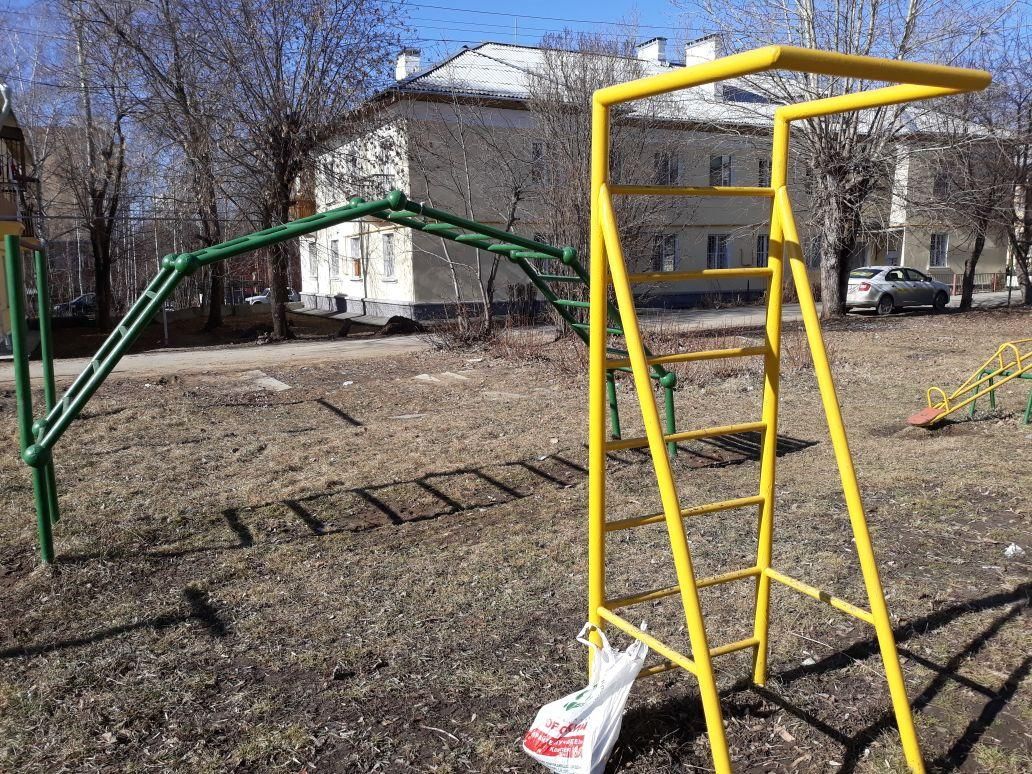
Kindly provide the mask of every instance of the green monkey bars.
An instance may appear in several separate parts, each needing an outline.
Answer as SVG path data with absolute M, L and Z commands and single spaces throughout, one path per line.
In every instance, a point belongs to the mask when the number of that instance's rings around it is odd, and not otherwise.
M 586 301 L 565 298 L 552 286 L 589 285 L 589 277 L 572 247 L 559 248 L 409 200 L 401 191 L 394 190 L 378 201 L 351 200 L 347 205 L 192 252 L 164 256 L 160 270 L 80 374 L 58 399 L 55 389 L 46 260 L 42 252 L 35 252 L 35 269 L 43 366 L 45 414 L 33 420 L 21 249 L 18 236 L 5 236 L 5 272 L 9 292 L 18 426 L 21 456 L 31 470 L 42 561 L 49 563 L 54 559 L 52 527 L 60 518 L 52 451 L 66 430 L 182 280 L 201 267 L 362 217 L 374 217 L 435 236 L 505 256 L 518 266 L 580 339 L 588 343 L 588 326 L 577 319 L 575 310 L 589 307 Z M 671 434 L 675 429 L 673 398 L 676 375 L 657 364 L 652 367 L 651 374 L 664 390 L 666 426 Z M 607 375 L 607 391 L 614 437 L 621 437 L 614 372 L 630 368 L 612 368 Z M 543 271 L 558 262 L 570 270 L 571 274 Z M 614 322 L 608 334 L 622 337 L 623 325 Z M 626 350 L 611 347 L 608 353 L 627 357 Z M 617 310 L 610 304 L 610 319 L 620 320 Z M 676 453 L 675 444 L 669 444 L 669 453 Z

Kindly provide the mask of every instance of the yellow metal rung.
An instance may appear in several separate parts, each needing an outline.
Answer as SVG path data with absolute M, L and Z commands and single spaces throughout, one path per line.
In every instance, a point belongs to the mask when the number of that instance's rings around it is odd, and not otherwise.
M 608 190 L 614 195 L 698 196 L 774 198 L 775 190 L 770 187 L 729 186 L 686 186 L 628 185 L 611 185 Z
M 650 357 L 646 359 L 649 365 L 667 364 L 703 360 L 732 358 L 737 357 L 762 356 L 768 354 L 768 348 L 764 346 L 754 346 L 713 350 L 705 350 Z M 606 361 L 607 369 L 632 367 L 630 359 L 621 359 L 615 360 L 611 359 Z
M 830 606 L 874 626 L 874 618 L 870 612 L 821 590 L 769 568 L 764 571 L 764 575 L 809 597 L 824 602 Z
M 665 443 L 685 441 L 751 432 L 763 432 L 766 428 L 766 422 L 756 422 L 708 428 L 663 435 L 663 439 Z M 641 437 L 615 440 L 606 442 L 605 447 L 607 451 L 646 447 L 648 443 L 647 438 Z
M 695 662 L 691 659 L 679 653 L 611 611 L 600 606 L 597 610 L 598 615 L 625 633 L 643 642 L 652 650 L 669 661 L 685 669 L 693 674 L 697 674 Z
M 712 648 L 710 648 L 710 653 L 711 657 L 723 655 L 753 647 L 759 644 L 759 638 L 754 636 L 730 643 Z
M 761 505 L 765 499 L 762 495 L 756 495 L 711 503 L 681 510 L 681 517 L 686 518 L 716 512 L 757 505 Z M 605 526 L 606 531 L 618 531 L 661 522 L 665 520 L 665 513 L 658 513 L 647 516 L 634 517 L 607 522 Z
M 709 280 L 729 278 L 770 277 L 773 271 L 767 267 L 743 267 L 731 269 L 710 269 L 686 272 L 649 272 L 628 274 L 627 278 L 630 283 L 649 282 L 673 282 L 693 280 Z
M 663 661 L 642 669 L 639 672 L 636 679 L 640 679 L 652 676 L 676 669 L 681 668 L 679 665 L 671 661 Z
M 606 608 L 612 610 L 659 599 L 674 595 L 680 591 L 680 587 L 676 585 L 658 589 L 636 595 L 630 595 L 609 600 L 605 604 Z M 697 589 L 746 578 L 758 576 L 761 572 L 760 567 L 752 567 L 697 579 L 696 583 Z

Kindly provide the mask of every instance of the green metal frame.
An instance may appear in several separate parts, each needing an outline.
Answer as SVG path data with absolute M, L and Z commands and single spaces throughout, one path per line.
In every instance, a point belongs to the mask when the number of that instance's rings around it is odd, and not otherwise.
M 1008 370 L 998 372 L 984 369 L 979 374 L 979 379 L 989 375 L 987 386 L 989 389 L 989 399 L 991 411 L 997 408 L 996 391 L 992 389 L 994 382 L 993 375 L 1001 377 L 1006 377 L 1010 376 L 1012 372 Z M 1032 424 L 1032 390 L 1030 390 L 1023 417 L 1023 424 L 1026 425 Z M 969 410 L 969 416 L 973 417 L 976 411 L 977 399 L 971 402 Z M 1032 380 L 1032 372 L 1025 372 L 1017 376 L 1018 379 Z M 974 392 L 978 392 L 975 388 Z
M 551 285 L 589 285 L 589 277 L 572 247 L 559 248 L 409 200 L 401 191 L 393 190 L 383 199 L 368 202 L 356 197 L 346 205 L 196 251 L 164 256 L 159 272 L 104 342 L 86 367 L 59 398 L 55 386 L 46 255 L 40 250 L 33 254 L 39 312 L 45 412 L 33 420 L 22 259 L 19 236 L 6 236 L 4 264 L 9 291 L 18 427 L 22 460 L 31 468 L 41 555 L 46 564 L 54 560 L 52 527 L 60 518 L 53 454 L 54 447 L 80 412 L 180 283 L 199 268 L 359 218 L 372 217 L 503 256 L 515 263 L 582 341 L 588 343 L 588 325 L 579 321 L 572 310 L 588 308 L 587 301 L 564 298 Z M 675 432 L 674 399 L 677 376 L 658 364 L 651 367 L 651 376 L 664 389 L 665 421 L 669 434 Z M 614 368 L 607 373 L 607 391 L 614 438 L 620 438 L 615 371 L 629 368 Z M 560 261 L 572 274 L 540 272 L 534 263 Z M 623 336 L 623 325 L 614 322 L 608 334 Z M 609 353 L 627 356 L 627 350 L 609 347 Z M 610 301 L 610 319 L 621 319 Z M 668 444 L 669 454 L 676 454 L 676 443 Z

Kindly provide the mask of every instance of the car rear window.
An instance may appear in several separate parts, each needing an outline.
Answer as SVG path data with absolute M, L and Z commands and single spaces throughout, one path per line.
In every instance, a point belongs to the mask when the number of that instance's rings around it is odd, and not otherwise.
M 852 270 L 849 276 L 850 278 L 867 279 L 873 278 L 879 274 L 881 270 L 880 269 L 864 268 L 856 269 Z

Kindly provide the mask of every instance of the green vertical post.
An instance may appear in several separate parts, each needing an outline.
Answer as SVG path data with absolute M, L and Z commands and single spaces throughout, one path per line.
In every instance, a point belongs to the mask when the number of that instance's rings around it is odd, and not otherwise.
M 661 378 L 660 382 L 664 390 L 664 401 L 665 407 L 664 414 L 667 434 L 672 434 L 676 432 L 676 422 L 674 410 L 674 385 L 677 379 L 673 373 L 668 373 Z M 677 443 L 672 441 L 667 444 L 668 453 L 671 458 L 675 457 L 677 453 Z
M 1023 420 L 1023 424 L 1027 425 L 1032 424 L 1032 391 L 1030 391 Z
M 53 410 L 56 402 L 56 389 L 53 359 L 51 308 L 49 288 L 49 270 L 45 252 L 37 249 L 34 253 L 34 263 L 37 297 L 37 301 L 45 408 L 48 414 Z M 52 458 L 44 465 L 44 473 L 48 508 L 51 524 L 58 523 L 60 516 L 56 476 Z
M 53 361 L 51 314 L 49 288 L 48 269 L 45 252 L 38 250 L 34 252 L 34 262 L 37 296 L 37 304 L 39 321 L 40 349 L 42 362 L 43 382 L 46 411 L 49 413 L 54 407 L 56 400 L 56 392 Z
M 994 384 L 994 380 L 990 376 L 988 382 L 990 405 L 991 410 L 995 410 L 997 408 L 996 395 L 995 391 L 993 388 Z
M 15 235 L 6 235 L 4 260 L 12 328 L 12 343 L 16 399 L 16 409 L 20 446 L 22 453 L 33 443 L 31 382 L 29 368 L 29 354 L 27 350 L 27 324 L 25 316 L 25 296 L 19 237 Z M 46 476 L 42 465 L 33 465 L 32 477 L 41 555 L 45 563 L 52 563 L 54 557 L 50 515 L 48 508 Z
M 622 438 L 617 400 L 615 375 L 612 371 L 608 371 L 606 377 L 607 400 L 609 405 L 611 422 L 611 436 L 615 439 Z

